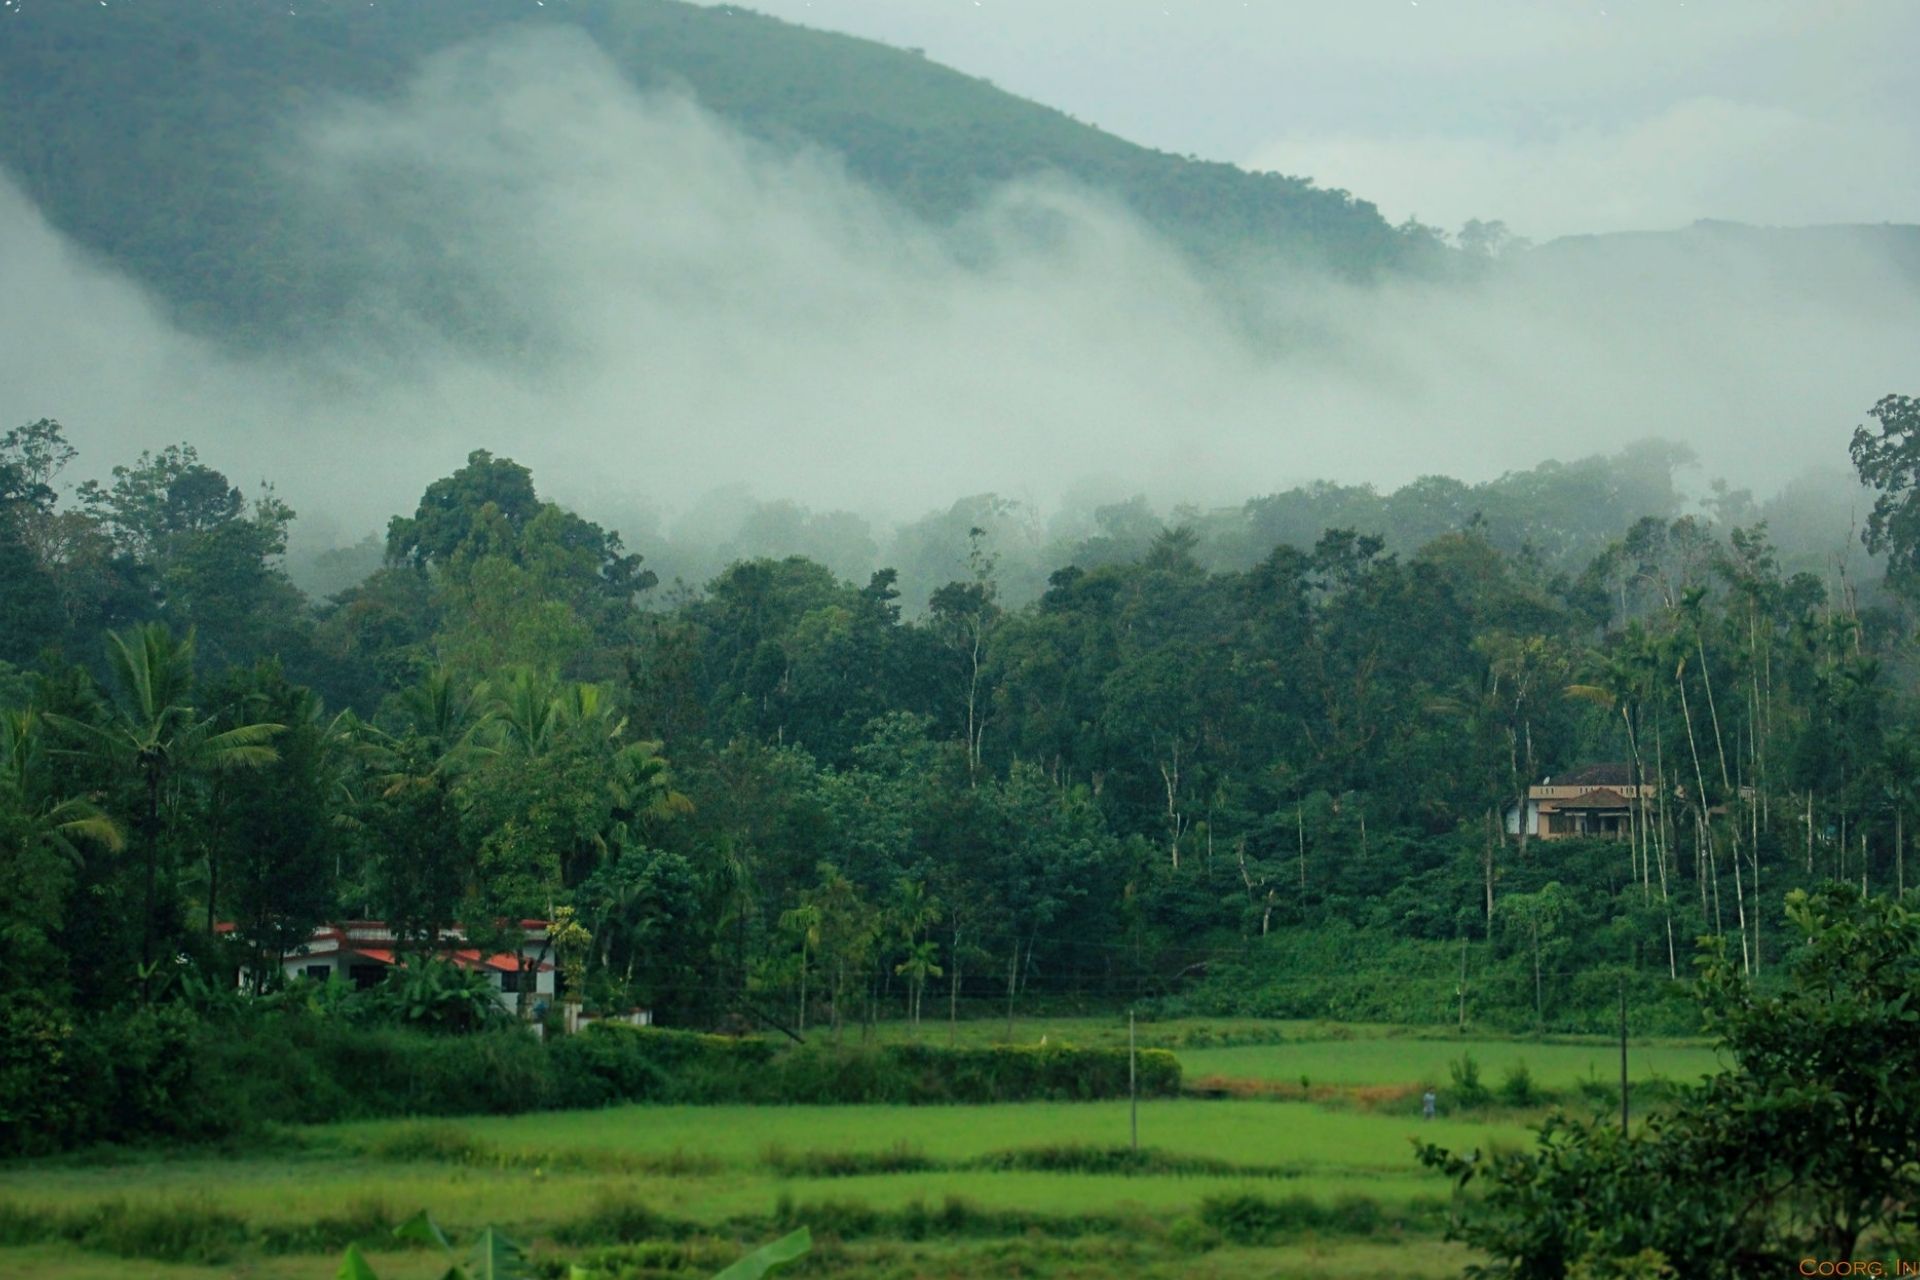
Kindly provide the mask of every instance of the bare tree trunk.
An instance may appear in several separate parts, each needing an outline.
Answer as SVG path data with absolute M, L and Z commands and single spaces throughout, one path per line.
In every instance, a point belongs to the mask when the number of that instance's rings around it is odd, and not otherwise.
M 1720 911 L 1720 893 L 1717 869 L 1717 857 L 1714 848 L 1708 799 L 1684 679 L 1684 660 L 1676 669 L 1676 682 L 1680 696 L 1690 752 L 1699 792 L 1696 798 L 1697 829 L 1712 889 L 1712 908 L 1716 933 L 1724 934 L 1724 926 Z M 1743 917 L 1740 928 L 1744 972 L 1751 973 L 1751 965 Z
M 1011 951 L 1007 991 L 1007 1021 L 1006 1042 L 1012 1044 L 1014 1035 L 1015 999 L 1017 985 L 1018 963 L 1020 947 L 1016 937 Z
M 1484 863 L 1485 926 L 1488 939 L 1491 939 L 1495 901 L 1494 889 L 1495 867 L 1495 846 L 1498 841 L 1495 837 L 1497 818 L 1490 811 L 1489 816 L 1489 837 L 1485 844 Z
M 985 626 L 985 618 L 975 617 L 972 626 L 969 681 L 966 701 L 967 721 L 967 756 L 970 788 L 976 786 L 981 765 L 982 743 L 984 732 L 984 721 L 978 714 L 978 692 L 981 676 Z
M 1753 891 L 1756 905 L 1753 922 L 1753 971 L 1756 976 L 1762 972 L 1762 928 L 1765 915 L 1765 900 L 1762 895 L 1760 872 L 1761 867 L 1760 856 L 1758 809 L 1756 804 L 1748 802 L 1751 835 L 1750 858 Z
M 1170 746 L 1171 754 L 1171 763 L 1160 763 L 1158 767 L 1162 777 L 1166 795 L 1167 817 L 1171 863 L 1174 870 L 1178 870 L 1180 865 L 1179 842 L 1182 829 L 1181 815 L 1178 810 L 1177 799 L 1180 782 L 1180 764 L 1179 745 L 1177 737 Z
M 1633 763 L 1635 784 L 1635 801 L 1640 815 L 1632 834 L 1638 845 L 1639 869 L 1643 892 L 1643 904 L 1651 901 L 1651 872 L 1649 862 L 1652 834 L 1648 827 L 1647 782 L 1646 773 L 1632 719 L 1627 707 L 1622 706 L 1621 711 Z
M 1307 889 L 1307 876 L 1306 849 L 1304 837 L 1304 826 L 1303 803 L 1296 803 L 1296 819 L 1299 865 L 1299 877 L 1300 887 L 1303 892 Z
M 1736 890 L 1736 919 L 1740 934 L 1744 970 L 1750 975 L 1755 971 L 1755 963 L 1749 947 L 1741 865 L 1742 854 L 1738 814 L 1734 807 L 1739 802 L 1739 794 L 1734 786 L 1729 770 L 1702 637 L 1696 626 L 1696 650 L 1699 657 L 1704 691 L 1707 698 L 1719 765 L 1729 809 L 1734 815 L 1731 825 L 1733 844 L 1731 854 Z
M 1672 908 L 1669 889 L 1668 830 L 1666 812 L 1662 739 L 1655 726 L 1656 770 L 1655 794 L 1657 802 L 1654 817 L 1655 856 L 1657 860 L 1668 948 L 1670 979 L 1677 980 L 1677 958 L 1673 930 Z
M 951 931 L 952 947 L 952 972 L 950 980 L 949 1005 L 949 1046 L 957 1042 L 957 1000 L 961 982 L 961 970 L 960 947 L 961 930 L 957 921 Z

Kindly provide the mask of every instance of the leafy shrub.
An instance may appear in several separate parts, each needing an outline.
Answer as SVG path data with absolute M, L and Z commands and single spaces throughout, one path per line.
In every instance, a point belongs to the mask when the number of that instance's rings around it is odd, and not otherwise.
M 1211 1251 L 1222 1243 L 1223 1237 L 1218 1230 L 1192 1215 L 1183 1215 L 1175 1220 L 1168 1229 L 1167 1238 L 1172 1245 L 1185 1252 L 1198 1253 Z
M 1478 1061 L 1469 1053 L 1463 1053 L 1460 1057 L 1449 1062 L 1448 1067 L 1452 1083 L 1453 1099 L 1457 1107 L 1466 1108 L 1485 1106 L 1491 1099 L 1491 1094 L 1483 1081 Z
M 376 1136 L 362 1148 L 366 1155 L 385 1161 L 428 1161 L 468 1165 L 484 1163 L 495 1154 L 494 1149 L 455 1124 L 407 1124 Z
M 1499 1095 L 1502 1101 L 1512 1106 L 1523 1107 L 1534 1105 L 1541 1100 L 1541 1095 L 1524 1061 L 1518 1061 L 1506 1072 L 1499 1088 Z
M 555 1241 L 564 1244 L 634 1243 L 678 1234 L 679 1227 L 655 1212 L 628 1189 L 610 1188 L 602 1191 L 589 1209 L 579 1216 L 559 1225 L 553 1232 Z
M 1248 1193 L 1210 1196 L 1203 1199 L 1199 1211 L 1199 1221 L 1228 1242 L 1245 1245 L 1268 1244 L 1289 1233 L 1320 1226 L 1322 1211 L 1316 1203 L 1302 1194 L 1274 1199 Z
M 372 1010 L 400 1026 L 441 1033 L 467 1033 L 501 1021 L 508 1017 L 488 976 L 478 971 L 464 969 L 436 958 L 392 968 L 371 997 Z
M 0 1154 L 38 1154 L 68 1145 L 84 1116 L 74 1077 L 74 1029 L 71 1023 L 36 1005 L 21 1001 L 10 1001 L 0 1008 Z
M 1291 1234 L 1314 1230 L 1354 1236 L 1376 1236 L 1389 1225 L 1387 1215 L 1375 1200 L 1350 1194 L 1323 1205 L 1304 1195 L 1269 1198 L 1249 1193 L 1207 1196 L 1199 1208 L 1199 1222 L 1230 1243 L 1249 1245 L 1270 1244 Z M 1409 1207 L 1412 1214 L 1423 1218 L 1432 1212 L 1431 1205 L 1417 1204 Z
M 717 1102 L 743 1099 L 778 1051 L 768 1042 L 613 1024 L 593 1024 L 576 1035 L 558 1038 L 547 1049 L 554 1069 L 554 1105 L 577 1108 L 636 1101 L 679 1102 Z

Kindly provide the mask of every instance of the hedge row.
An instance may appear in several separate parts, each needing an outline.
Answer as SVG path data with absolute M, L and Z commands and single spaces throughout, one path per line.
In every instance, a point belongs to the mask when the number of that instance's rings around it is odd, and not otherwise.
M 565 1060 L 569 1092 L 561 1106 L 587 1106 L 631 1100 L 710 1103 L 737 1102 L 780 1104 L 897 1104 L 986 1103 L 1037 1100 L 1088 1100 L 1128 1096 L 1128 1057 L 1124 1050 L 1048 1046 L 951 1049 L 912 1044 L 856 1047 L 804 1046 L 778 1050 L 766 1042 L 741 1042 L 622 1027 L 597 1027 L 553 1045 L 553 1053 Z M 1137 1056 L 1138 1088 L 1143 1096 L 1174 1096 L 1180 1091 L 1180 1067 L 1172 1052 L 1146 1049 Z
M 1129 1086 L 1125 1051 L 1054 1046 L 947 1049 L 919 1045 L 782 1047 L 769 1042 L 603 1024 L 546 1044 L 515 1026 L 455 1037 L 277 1013 L 206 1023 L 180 1007 L 161 1007 L 77 1027 L 41 1009 L 0 1011 L 0 1154 L 31 1154 L 107 1141 L 209 1140 L 269 1123 L 314 1123 L 411 1115 L 501 1114 L 624 1103 L 911 1104 L 1124 1098 Z M 1177 1095 L 1181 1071 L 1172 1053 L 1149 1049 L 1138 1054 L 1138 1087 L 1143 1096 Z

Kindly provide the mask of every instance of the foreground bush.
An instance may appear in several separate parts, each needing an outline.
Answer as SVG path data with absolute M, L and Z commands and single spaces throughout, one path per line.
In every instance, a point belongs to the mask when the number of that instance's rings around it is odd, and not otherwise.
M 1915 1037 L 1914 995 L 1920 988 L 1920 913 L 1890 898 L 1864 898 L 1850 885 L 1831 885 L 1811 895 L 1788 894 L 1787 913 L 1799 936 L 1771 990 L 1757 987 L 1717 940 L 1706 944 L 1698 996 L 1730 1067 L 1676 1093 L 1672 1104 L 1625 1135 L 1612 1123 L 1549 1119 L 1531 1151 L 1460 1155 L 1424 1145 L 1419 1158 L 1479 1193 L 1461 1200 L 1452 1232 L 1492 1260 L 1472 1273 L 1493 1277 L 1664 1275 L 1736 1280 L 1805 1270 L 1814 1259 L 1857 1268 L 1852 1274 L 1895 1274 L 1890 1264 L 1864 1261 L 1905 1250 L 1920 1220 L 1920 1163 L 1914 1160 L 1914 1134 L 1920 1131 L 1920 1037 Z

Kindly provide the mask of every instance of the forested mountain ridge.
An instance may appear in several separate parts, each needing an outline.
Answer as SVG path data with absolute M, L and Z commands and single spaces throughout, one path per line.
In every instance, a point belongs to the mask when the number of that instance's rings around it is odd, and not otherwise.
M 22 4 L 8 9 L 0 34 L 0 162 L 63 233 L 140 279 L 200 328 L 229 336 L 246 329 L 267 338 L 293 327 L 292 297 L 310 318 L 338 310 L 370 263 L 355 244 L 312 233 L 275 173 L 301 118 L 343 96 L 383 99 L 398 93 L 425 58 L 474 38 L 562 27 L 583 30 L 638 88 L 684 90 L 729 124 L 778 147 L 819 147 L 905 207 L 939 222 L 956 217 L 1006 181 L 1053 173 L 1116 199 L 1202 259 L 1298 258 L 1359 278 L 1429 260 L 1436 251 L 1430 235 L 1394 230 L 1369 203 L 1295 179 L 1151 151 L 909 52 L 724 7 L 705 8 L 669 0 L 559 0 L 540 8 L 514 0 L 411 0 L 407 5 L 159 0 L 135 5 Z

